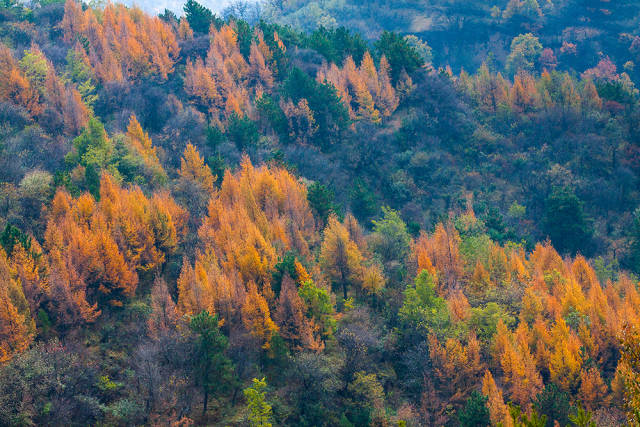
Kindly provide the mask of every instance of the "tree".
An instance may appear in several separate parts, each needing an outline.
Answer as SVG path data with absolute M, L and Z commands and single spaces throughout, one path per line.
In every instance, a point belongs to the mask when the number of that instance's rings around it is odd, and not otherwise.
M 529 21 L 534 21 L 542 17 L 542 12 L 537 0 L 510 0 L 503 13 L 503 18 L 506 20 L 511 20 L 517 17 Z
M 516 74 L 519 70 L 529 71 L 530 72 L 534 71 L 537 62 L 542 52 L 542 46 L 539 41 L 539 39 L 529 32 L 525 34 L 521 34 L 513 39 L 511 43 L 511 49 L 506 62 L 506 68 L 512 75 Z
M 622 377 L 624 386 L 624 403 L 628 413 L 628 420 L 631 425 L 640 423 L 640 333 L 636 327 L 626 323 L 623 327 L 621 341 L 621 355 L 618 367 Z
M 521 408 L 517 406 L 510 403 L 509 406 L 509 410 L 513 423 L 513 427 L 545 427 L 547 422 L 547 415 L 540 415 L 534 410 L 530 411 L 530 414 L 524 413 L 522 412 Z
M 417 327 L 423 335 L 432 331 L 438 334 L 444 334 L 449 323 L 449 315 L 445 300 L 437 296 L 435 284 L 432 275 L 426 270 L 422 270 L 416 277 L 413 284 L 408 286 L 404 292 L 404 300 L 399 312 L 399 316 L 409 330 Z
M 385 262 L 404 260 L 409 251 L 410 236 L 407 230 L 406 225 L 397 212 L 387 207 L 382 207 L 383 219 L 372 221 L 373 225 L 373 233 L 370 244 L 373 251 L 379 254 Z
M 589 249 L 592 232 L 590 224 L 583 209 L 583 203 L 575 194 L 572 190 L 566 187 L 556 187 L 546 200 L 545 207 L 545 212 L 543 220 L 543 229 L 545 233 L 551 240 L 557 250 L 561 253 L 569 253 L 574 254 L 579 250 L 585 251 Z
M 214 23 L 219 27 L 219 19 L 207 8 L 194 0 L 187 0 L 183 8 L 186 19 L 193 31 L 201 33 L 208 33 L 210 25 Z
M 271 427 L 272 411 L 272 407 L 266 400 L 266 390 L 267 385 L 263 377 L 261 380 L 254 378 L 251 386 L 243 390 L 249 410 L 249 427 Z
M 201 390 L 203 394 L 203 417 L 206 413 L 210 395 L 215 396 L 221 392 L 231 389 L 234 381 L 233 366 L 231 360 L 225 355 L 228 345 L 228 340 L 220 330 L 217 315 L 212 316 L 206 310 L 190 318 L 189 328 L 195 334 L 195 340 L 193 372 L 193 378 L 196 384 Z
M 230 141 L 235 143 L 238 149 L 242 151 L 255 147 L 259 139 L 258 129 L 256 125 L 252 120 L 245 116 L 240 116 L 234 111 L 228 121 L 226 136 Z
M 162 166 L 157 155 L 157 149 L 153 145 L 149 134 L 143 130 L 135 115 L 132 115 L 129 120 L 129 124 L 127 128 L 127 136 L 136 154 L 140 156 L 143 160 L 151 182 L 156 185 L 160 185 L 166 183 L 167 179 L 167 175 Z
M 28 110 L 31 115 L 36 116 L 42 112 L 43 108 L 40 102 L 40 94 L 20 68 L 11 51 L 6 45 L 0 42 L 0 100 L 12 102 Z
M 381 56 L 384 55 L 389 63 L 391 79 L 395 83 L 397 83 L 403 70 L 409 74 L 424 65 L 424 60 L 416 49 L 408 43 L 406 39 L 394 32 L 384 31 L 375 45 L 376 48 Z
M 303 301 L 299 295 L 295 284 L 289 275 L 285 275 L 282 281 L 282 286 L 274 318 L 279 330 L 280 336 L 288 342 L 293 350 L 298 351 L 303 349 L 320 350 L 322 347 L 321 342 L 317 342 L 314 338 L 313 333 L 313 326 L 310 321 L 306 316 L 306 307 Z
M 355 422 L 359 424 L 366 420 L 373 425 L 384 425 L 385 420 L 384 405 L 384 401 L 385 397 L 384 390 L 378 379 L 376 374 L 369 374 L 362 371 L 355 373 L 354 380 L 346 387 L 354 398 L 354 406 L 358 407 L 359 411 L 350 411 Z
M 216 179 L 195 146 L 189 143 L 186 147 L 181 162 L 181 166 L 178 172 L 180 177 L 176 184 L 176 195 L 183 205 L 189 207 L 194 216 L 194 220 L 204 215 L 208 203 L 215 189 L 214 184 Z
M 331 216 L 324 231 L 324 237 L 321 248 L 320 257 L 320 264 L 331 282 L 343 290 L 343 298 L 347 300 L 347 291 L 349 286 L 361 283 L 362 264 L 363 258 L 361 253 L 356 244 L 351 240 L 345 227 L 339 222 L 335 216 Z
M 147 323 L 149 332 L 152 337 L 157 337 L 175 328 L 178 321 L 178 315 L 175 304 L 170 296 L 167 283 L 164 279 L 159 276 L 154 281 L 151 296 L 151 307 L 152 311 Z
M 627 264 L 630 269 L 636 273 L 640 273 L 640 208 L 637 208 L 633 213 L 633 220 L 632 225 L 629 231 L 629 235 L 630 245 L 629 252 L 625 260 L 625 264 Z
M 461 426 L 466 427 L 486 427 L 491 425 L 491 422 L 489 410 L 487 406 L 488 397 L 477 391 L 473 391 L 467 401 L 464 408 L 458 413 L 458 418 Z
M 598 368 L 594 366 L 590 368 L 581 370 L 580 377 L 580 387 L 578 393 L 578 395 L 586 410 L 595 410 L 609 404 L 608 388 L 601 376 Z
M 107 405 L 98 388 L 98 373 L 95 365 L 88 363 L 77 353 L 69 350 L 55 339 L 47 343 L 37 343 L 33 348 L 0 367 L 0 425 L 6 426 L 21 425 L 96 425 L 103 417 L 102 405 Z M 3 311 L 3 306 L 0 310 L 0 316 Z
M 331 299 L 330 292 L 315 285 L 312 280 L 304 281 L 297 291 L 307 307 L 306 316 L 311 319 L 318 328 L 322 338 L 326 340 L 331 337 L 336 326 L 336 322 L 334 317 L 335 311 Z
M 546 427 L 554 427 L 554 422 L 558 422 L 562 426 L 569 424 L 569 417 L 571 410 L 568 394 L 560 390 L 557 385 L 551 383 L 546 385 L 542 392 L 538 394 L 533 402 L 533 406 L 538 413 L 546 417 Z
M 324 149 L 338 142 L 342 133 L 347 127 L 349 118 L 347 109 L 340 99 L 334 86 L 328 82 L 317 82 L 301 69 L 294 67 L 287 77 L 282 86 L 282 94 L 297 104 L 302 98 L 306 99 L 318 129 L 313 138 L 313 142 Z
M 316 215 L 320 220 L 322 225 L 326 225 L 330 214 L 335 213 L 336 209 L 334 202 L 334 194 L 332 190 L 326 186 L 318 182 L 314 182 L 308 186 L 308 191 L 307 196 L 311 207 Z
M 574 426 L 579 427 L 597 427 L 595 422 L 592 419 L 593 414 L 587 410 L 582 407 L 582 405 L 578 405 L 575 413 L 569 415 L 569 419 Z
M 490 418 L 492 425 L 497 425 L 501 423 L 506 427 L 510 427 L 512 421 L 508 411 L 508 408 L 504 401 L 502 390 L 497 385 L 490 371 L 487 369 L 484 376 L 482 386 L 482 392 L 487 398 L 486 406 L 489 408 Z
M 262 343 L 262 348 L 266 350 L 270 348 L 273 335 L 278 331 L 278 328 L 271 318 L 270 309 L 264 296 L 258 293 L 256 284 L 252 281 L 247 284 L 247 291 L 245 299 L 241 309 L 242 319 L 245 329 Z M 281 291 L 281 296 L 285 297 Z
M 9 360 L 15 355 L 22 352 L 27 349 L 33 338 L 33 334 L 35 326 L 31 317 L 29 306 L 20 283 L 14 280 L 4 250 L 0 249 L 0 364 Z

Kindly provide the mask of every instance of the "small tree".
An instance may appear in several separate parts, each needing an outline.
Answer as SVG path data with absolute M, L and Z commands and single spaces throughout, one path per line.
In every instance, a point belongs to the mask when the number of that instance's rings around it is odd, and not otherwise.
M 533 403 L 535 410 L 540 414 L 546 416 L 546 427 L 553 427 L 555 421 L 559 422 L 563 426 L 569 424 L 569 414 L 571 409 L 569 399 L 569 395 L 565 392 L 561 391 L 556 384 L 550 383 L 545 386 L 544 390 L 537 395 Z
M 230 389 L 233 383 L 233 366 L 231 360 L 224 355 L 228 345 L 228 339 L 221 333 L 217 315 L 212 316 L 207 311 L 203 311 L 192 317 L 189 325 L 191 330 L 196 336 L 194 360 L 194 378 L 197 386 L 201 388 L 204 397 L 203 406 L 203 416 L 205 415 L 210 395 L 216 395 L 220 392 Z
M 489 410 L 487 406 L 488 397 L 475 390 L 468 399 L 465 406 L 460 413 L 458 417 L 461 426 L 466 427 L 483 427 L 491 425 L 490 414 Z
M 567 188 L 555 188 L 551 195 L 546 199 L 546 207 L 543 222 L 544 232 L 551 240 L 556 249 L 561 253 L 570 253 L 575 254 L 580 247 L 583 250 L 588 247 L 592 232 L 589 222 L 583 210 L 583 202 L 577 197 L 573 191 Z
M 596 423 L 592 419 L 592 413 L 587 410 L 580 404 L 579 404 L 574 414 L 569 415 L 569 419 L 571 423 L 577 427 L 596 427 Z
M 208 33 L 210 25 L 213 23 L 217 26 L 221 25 L 221 20 L 214 15 L 209 9 L 193 0 L 188 0 L 185 4 L 183 9 L 185 13 L 185 16 L 190 26 L 194 31 L 202 33 Z
M 271 427 L 272 411 L 272 407 L 266 400 L 266 392 L 265 390 L 267 386 L 265 378 L 259 379 L 253 378 L 253 385 L 243 390 L 244 395 L 247 400 L 247 404 L 249 409 L 249 425 L 252 427 Z

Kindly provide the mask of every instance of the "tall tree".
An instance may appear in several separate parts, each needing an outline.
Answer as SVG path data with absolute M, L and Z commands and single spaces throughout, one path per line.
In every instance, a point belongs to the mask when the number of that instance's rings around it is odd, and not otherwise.
M 320 259 L 320 264 L 331 282 L 336 286 L 342 289 L 343 293 L 343 297 L 346 301 L 349 286 L 358 285 L 361 283 L 362 265 L 363 258 L 361 253 L 357 246 L 350 237 L 345 227 L 339 222 L 335 216 L 331 216 L 324 231 L 324 237 L 321 248 Z
M 224 354 L 228 347 L 228 339 L 220 332 L 218 317 L 210 315 L 206 310 L 191 318 L 189 326 L 195 337 L 193 376 L 194 380 L 203 393 L 203 407 L 202 414 L 205 416 L 210 396 L 216 396 L 220 393 L 232 388 L 235 379 L 233 366 L 231 360 Z

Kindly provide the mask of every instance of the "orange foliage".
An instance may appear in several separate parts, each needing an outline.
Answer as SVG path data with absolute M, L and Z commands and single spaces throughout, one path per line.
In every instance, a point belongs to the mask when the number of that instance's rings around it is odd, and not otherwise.
M 430 237 L 423 233 L 414 244 L 413 251 L 417 255 L 418 265 L 422 264 L 423 268 L 429 269 L 429 262 L 435 267 L 442 291 L 446 291 L 455 289 L 463 275 L 462 261 L 458 247 L 460 240 L 458 233 L 450 222 L 446 227 L 440 222 L 436 227 L 435 231 Z
M 14 354 L 24 351 L 32 341 L 35 327 L 28 304 L 23 292 L 22 287 L 19 282 L 14 279 L 14 273 L 11 269 L 4 250 L 0 248 L 0 363 L 9 361 Z
M 270 317 L 270 311 L 267 303 L 263 296 L 258 293 L 256 284 L 252 281 L 249 281 L 246 298 L 241 310 L 242 314 L 242 321 L 246 329 L 261 342 L 264 349 L 269 349 L 272 335 L 279 330 Z
M 43 112 L 43 108 L 38 90 L 33 86 L 19 67 L 10 49 L 2 43 L 0 43 L 0 100 L 11 102 L 24 108 L 33 116 L 36 116 Z
M 185 149 L 181 162 L 181 166 L 178 172 L 182 178 L 199 186 L 201 190 L 209 194 L 212 194 L 214 190 L 214 181 L 217 179 L 213 175 L 210 169 L 204 162 L 204 160 L 200 155 L 195 146 L 189 143 Z
M 282 285 L 275 315 L 275 321 L 278 326 L 280 335 L 284 340 L 290 343 L 291 348 L 297 351 L 308 349 L 316 351 L 321 351 L 325 345 L 320 338 L 314 335 L 318 335 L 318 328 L 305 316 L 306 307 L 299 295 L 294 281 L 287 275 L 282 280 Z
M 250 55 L 248 63 L 240 52 L 237 42 L 237 35 L 234 23 L 229 23 L 218 29 L 212 27 L 210 31 L 210 46 L 205 62 L 199 59 L 194 63 L 188 61 L 185 73 L 185 90 L 196 104 L 207 109 L 216 125 L 222 126 L 228 117 L 234 113 L 241 116 L 251 112 L 249 99 L 260 97 L 264 91 L 270 91 L 273 86 L 273 75 L 269 63 L 271 53 L 258 32 L 258 44 L 254 40 L 250 47 Z
M 87 194 L 75 199 L 62 190 L 57 192 L 49 212 L 45 240 L 51 267 L 51 288 L 58 311 L 68 324 L 94 320 L 99 314 L 96 303 L 105 301 L 112 305 L 121 305 L 123 300 L 134 295 L 138 281 L 138 273 L 158 270 L 164 262 L 165 255 L 174 252 L 179 242 L 178 230 L 183 230 L 186 213 L 165 194 L 158 194 L 149 199 L 137 188 L 123 189 L 106 173 L 101 180 L 99 203 Z
M 389 63 L 383 55 L 377 70 L 370 53 L 366 51 L 359 67 L 354 63 L 352 56 L 347 57 L 341 68 L 334 64 L 325 65 L 318 71 L 316 79 L 320 82 L 328 81 L 335 86 L 352 119 L 363 119 L 376 123 L 380 122 L 382 116 L 387 117 L 391 115 L 397 107 L 399 102 L 398 97 L 389 77 Z
M 153 145 L 148 133 L 144 132 L 135 115 L 131 115 L 126 134 L 134 151 L 143 159 L 145 166 L 152 174 L 152 179 L 156 184 L 166 179 L 166 173 L 161 165 L 157 155 L 156 149 Z
M 172 27 L 159 18 L 145 14 L 137 7 L 129 8 L 121 4 L 108 3 L 101 12 L 88 7 L 85 11 L 75 0 L 67 0 L 65 7 L 65 14 L 61 24 L 66 42 L 71 43 L 76 40 L 83 39 L 87 42 L 89 59 L 96 75 L 102 82 L 119 81 L 125 79 L 136 79 L 155 78 L 165 80 L 172 71 L 180 50 Z
M 480 346 L 475 336 L 471 335 L 466 346 L 456 339 L 451 338 L 447 339 L 444 346 L 440 344 L 433 334 L 429 339 L 429 348 L 432 361 L 433 361 L 435 373 L 440 385 L 441 390 L 452 396 L 449 401 L 458 403 L 463 402 L 476 385 L 480 374 L 484 368 L 483 367 L 480 356 Z
M 502 391 L 496 384 L 492 374 L 489 370 L 486 369 L 482 384 L 482 393 L 488 397 L 487 404 L 489 411 L 492 424 L 495 425 L 501 424 L 505 427 L 510 427 L 514 424 L 509 414 L 508 408 L 504 401 Z

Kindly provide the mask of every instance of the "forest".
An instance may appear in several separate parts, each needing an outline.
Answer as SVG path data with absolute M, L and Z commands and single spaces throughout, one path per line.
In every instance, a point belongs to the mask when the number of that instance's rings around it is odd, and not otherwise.
M 591 427 L 640 426 L 640 91 L 640 3 L 633 0 L 353 0 L 269 0 L 262 3 L 235 2 L 218 14 L 194 0 L 157 16 L 119 3 L 71 0 L 0 0 L 0 426 L 166 426 Z

